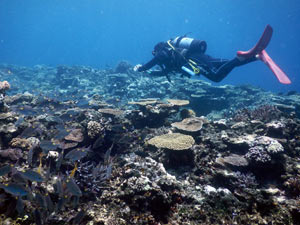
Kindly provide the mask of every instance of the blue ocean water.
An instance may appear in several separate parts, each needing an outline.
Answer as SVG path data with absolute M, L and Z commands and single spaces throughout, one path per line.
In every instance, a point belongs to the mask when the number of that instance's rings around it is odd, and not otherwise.
M 267 49 L 269 54 L 292 79 L 292 85 L 284 85 L 279 83 L 268 68 L 262 62 L 256 62 L 236 69 L 220 84 L 249 84 L 261 87 L 266 90 L 278 92 L 285 92 L 293 90 L 300 91 L 300 66 L 299 62 L 300 54 L 300 4 L 299 0 L 278 0 L 274 1 L 260 0 L 237 1 L 227 0 L 114 0 L 107 1 L 101 0 L 0 0 L 0 63 L 7 63 L 28 66 L 43 64 L 55 66 L 63 64 L 70 65 L 86 65 L 100 68 L 113 67 L 122 60 L 127 60 L 133 65 L 139 63 L 144 63 L 151 59 L 151 51 L 156 43 L 179 35 L 183 35 L 190 32 L 189 36 L 207 41 L 208 45 L 207 53 L 215 57 L 226 58 L 233 58 L 237 50 L 247 50 L 255 44 L 263 31 L 266 24 L 270 24 L 274 30 L 273 38 Z

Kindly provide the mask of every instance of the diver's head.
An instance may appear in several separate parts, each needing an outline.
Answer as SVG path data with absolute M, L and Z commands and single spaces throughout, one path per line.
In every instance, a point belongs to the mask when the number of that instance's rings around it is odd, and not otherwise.
M 156 56 L 158 52 L 162 52 L 161 51 L 166 49 L 166 47 L 168 47 L 167 43 L 163 42 L 159 42 L 159 43 L 155 45 L 153 52 L 152 50 L 152 55 Z

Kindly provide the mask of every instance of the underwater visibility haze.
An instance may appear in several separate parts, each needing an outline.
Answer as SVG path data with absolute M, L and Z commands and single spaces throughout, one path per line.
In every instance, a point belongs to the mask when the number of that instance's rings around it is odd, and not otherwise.
M 0 0 L 0 224 L 95 224 L 112 225 L 127 224 L 153 225 L 170 224 L 174 225 L 241 224 L 300 224 L 300 56 L 300 0 L 249 0 L 245 1 L 223 0 L 16 0 Z M 187 37 L 169 40 L 186 33 Z M 288 79 L 276 64 L 288 75 Z M 154 70 L 160 66 L 163 71 Z
M 159 1 L 133 0 L 117 1 L 89 0 L 85 1 L 77 0 L 51 0 L 47 1 L 30 0 L 26 1 L 12 0 L 0 0 L 0 62 L 28 66 L 39 64 L 54 65 L 87 65 L 99 68 L 113 67 L 121 60 L 126 60 L 133 64 L 148 62 L 151 57 L 151 52 L 155 44 L 181 35 L 187 34 L 191 37 L 205 40 L 208 44 L 207 54 L 220 58 L 233 58 L 238 50 L 247 50 L 255 44 L 267 23 L 274 28 L 274 35 L 267 49 L 268 53 L 291 78 L 293 84 L 286 86 L 279 84 L 268 68 L 259 62 L 236 69 L 221 83 L 226 84 L 250 84 L 277 92 L 300 91 L 300 85 L 299 77 L 300 37 L 299 31 L 300 3 L 296 0 L 277 0 L 273 2 L 254 0 L 243 2 L 224 0 L 200 1 L 193 0 Z

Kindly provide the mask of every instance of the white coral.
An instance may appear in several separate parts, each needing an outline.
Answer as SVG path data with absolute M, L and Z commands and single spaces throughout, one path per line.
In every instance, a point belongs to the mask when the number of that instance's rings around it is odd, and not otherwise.
M 94 138 L 100 134 L 103 128 L 100 123 L 99 123 L 95 121 L 90 121 L 88 124 L 87 128 L 88 130 L 88 135 L 90 138 Z

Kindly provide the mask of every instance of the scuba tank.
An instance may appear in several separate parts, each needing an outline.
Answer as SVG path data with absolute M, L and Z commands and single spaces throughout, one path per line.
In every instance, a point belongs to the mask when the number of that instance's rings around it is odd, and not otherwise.
M 203 54 L 206 50 L 207 49 L 207 45 L 205 41 L 191 38 L 184 36 L 179 36 L 172 40 L 171 41 L 172 45 L 177 48 L 181 48 L 189 50 L 188 51 L 188 53 L 195 53 L 195 52 Z
M 190 50 L 191 49 L 182 48 L 178 48 L 182 50 L 180 51 L 173 46 L 172 44 L 172 40 L 168 40 L 167 43 L 173 51 L 172 54 L 173 56 L 176 52 L 178 56 L 181 56 L 181 59 L 185 61 L 185 65 L 179 67 L 181 68 L 181 69 L 191 76 L 200 75 L 200 71 L 201 72 L 198 66 L 197 62 L 191 59 L 188 59 L 185 57 Z M 195 39 L 192 39 L 192 41 L 190 40 L 192 43 L 193 41 Z M 177 57 L 172 57 L 175 58 Z M 179 64 L 181 64 L 180 62 Z

